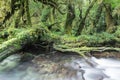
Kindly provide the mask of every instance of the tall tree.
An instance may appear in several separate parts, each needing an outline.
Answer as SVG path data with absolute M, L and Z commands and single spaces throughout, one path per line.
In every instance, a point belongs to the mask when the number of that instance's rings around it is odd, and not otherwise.
M 85 21 L 91 9 L 97 0 L 93 0 L 91 4 L 89 6 L 85 13 L 85 14 L 80 23 L 77 31 L 76 36 L 80 35 L 84 27 L 85 23 Z
M 112 11 L 111 4 L 109 3 L 104 3 L 105 11 L 106 16 L 105 17 L 107 27 L 106 25 L 106 31 L 110 33 L 115 32 L 116 27 L 115 29 L 115 23 L 112 15 Z
M 71 34 L 72 27 L 72 23 L 75 17 L 75 7 L 71 0 L 69 0 L 67 7 L 68 8 L 66 21 L 65 24 L 65 33 L 70 34 Z
M 96 27 L 97 22 L 98 23 L 101 16 L 103 5 L 103 3 L 99 4 L 99 5 L 97 9 L 94 21 L 94 26 Z

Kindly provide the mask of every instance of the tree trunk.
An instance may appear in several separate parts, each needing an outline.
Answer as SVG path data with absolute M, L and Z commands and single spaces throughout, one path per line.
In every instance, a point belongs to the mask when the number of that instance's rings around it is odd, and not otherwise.
M 106 24 L 106 31 L 109 33 L 111 33 L 115 32 L 116 28 L 115 29 L 115 24 L 113 20 L 111 8 L 111 5 L 106 3 L 105 5 L 104 3 L 105 9 L 106 13 L 105 11 L 106 17 L 105 16 Z
M 99 4 L 99 5 L 97 9 L 95 18 L 93 22 L 94 22 L 94 26 L 96 29 L 97 23 L 98 23 L 101 16 L 103 5 L 103 3 Z
M 32 44 L 39 40 L 44 41 L 48 41 L 49 43 L 54 42 L 54 46 L 53 46 L 55 50 L 57 50 L 65 52 L 75 52 L 83 56 L 85 56 L 81 53 L 84 53 L 96 50 L 100 51 L 103 50 L 103 51 L 106 50 L 113 50 L 120 51 L 120 48 L 107 47 L 103 47 L 99 46 L 99 44 L 103 44 L 105 46 L 104 43 L 109 44 L 111 43 L 112 47 L 114 45 L 112 44 L 116 45 L 115 43 L 120 44 L 120 39 L 113 40 L 115 39 L 111 40 L 113 41 L 114 40 L 114 43 L 112 43 L 110 38 L 107 42 L 106 39 L 101 42 L 102 41 L 100 41 L 95 44 L 97 44 L 96 46 L 98 45 L 98 47 L 93 47 L 92 48 L 91 44 L 95 45 L 94 38 L 92 35 L 90 39 L 82 39 L 80 40 L 79 38 L 75 38 L 75 39 L 70 41 L 69 37 L 63 37 L 56 35 L 51 34 L 51 32 L 44 27 L 37 26 L 36 28 L 35 26 L 30 29 L 26 30 L 26 29 L 19 33 L 13 38 L 8 40 L 9 41 L 6 41 L 1 44 L 0 45 L 0 61 L 4 60 L 7 57 L 24 48 L 24 46 L 28 44 Z M 100 39 L 102 39 L 107 37 L 103 35 L 104 36 Z M 88 45 L 87 47 L 83 47 L 81 46 L 85 46 Z M 93 40 L 90 42 L 88 41 Z
M 1 61 L 7 57 L 22 49 L 26 44 L 31 44 L 35 42 L 37 42 L 35 41 L 39 39 L 39 37 L 43 36 L 41 35 L 46 35 L 44 33 L 48 34 L 47 33 L 47 30 L 39 26 L 38 27 L 34 27 L 30 29 L 22 31 L 22 32 L 17 34 L 16 37 L 13 38 L 8 40 L 9 41 L 6 41 L 1 44 L 0 45 L 0 61 Z
M 67 34 L 71 34 L 72 27 L 72 23 L 75 17 L 75 11 L 74 4 L 73 4 L 70 2 L 69 1 L 67 8 L 68 6 L 67 16 L 65 26 L 65 33 Z
M 18 1 L 14 0 L 12 0 L 9 2 L 9 6 L 8 4 L 6 8 L 5 6 L 5 9 L 7 9 L 8 6 L 9 7 L 9 11 L 5 11 L 7 12 L 3 14 L 5 14 L 5 17 L 2 24 L 1 23 L 1 27 L 5 27 L 4 28 L 9 26 L 10 27 L 15 27 L 15 28 L 19 27 L 23 25 L 32 26 L 31 21 L 29 10 L 29 0 L 16 0 Z
M 85 15 L 82 19 L 80 23 L 77 31 L 76 36 L 79 36 L 81 33 L 84 27 L 85 23 L 85 21 L 91 9 L 97 0 L 93 0 L 93 1 L 90 5 L 86 11 Z

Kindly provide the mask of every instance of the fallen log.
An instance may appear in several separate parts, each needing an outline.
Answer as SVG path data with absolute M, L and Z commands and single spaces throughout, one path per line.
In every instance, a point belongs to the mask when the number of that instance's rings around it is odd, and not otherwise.
M 120 48 L 108 47 L 85 47 L 87 46 L 75 48 L 71 47 L 70 49 L 70 47 L 66 47 L 63 45 L 54 45 L 54 49 L 58 50 L 56 51 L 67 52 L 74 52 L 84 57 L 84 58 L 88 57 L 86 56 L 86 52 L 88 56 L 89 54 L 87 53 L 94 52 L 102 52 L 100 53 L 108 51 L 120 52 Z
M 63 52 L 75 52 L 79 54 L 84 57 L 87 57 L 83 54 L 88 53 L 92 51 L 96 51 L 100 52 L 105 51 L 112 51 L 110 50 L 119 51 L 120 53 L 120 49 L 118 45 L 118 47 L 111 47 L 114 45 L 110 44 L 109 46 L 101 45 L 99 46 L 99 44 L 103 44 L 104 43 L 107 41 L 109 45 L 109 42 L 111 42 L 112 38 L 105 40 L 107 39 L 105 38 L 106 36 L 101 36 L 105 39 L 100 38 L 98 38 L 102 41 L 95 40 L 94 38 L 98 36 L 97 35 L 93 37 L 92 35 L 90 38 L 86 38 L 86 35 L 85 38 L 81 37 L 74 37 L 74 38 L 70 36 L 64 37 L 64 34 L 63 36 L 56 34 L 52 33 L 44 26 L 45 27 L 39 26 L 37 24 L 36 28 L 35 26 L 31 28 L 25 29 L 24 29 L 19 33 L 17 33 L 15 37 L 13 37 L 10 39 L 6 41 L 1 44 L 0 45 L 0 61 L 4 60 L 4 59 L 18 51 L 22 49 L 28 44 L 34 44 L 35 42 L 42 41 L 46 41 L 48 42 L 48 46 L 52 41 L 53 45 L 54 46 L 49 45 L 52 47 L 56 50 Z M 112 39 L 117 42 L 116 43 L 120 44 L 120 42 L 119 38 L 114 38 L 116 39 Z M 89 45 L 91 44 L 95 44 L 97 45 L 91 46 Z M 96 42 L 94 41 L 98 41 Z M 96 43 L 100 43 L 98 44 Z M 90 46 L 87 46 L 88 45 Z
M 36 41 L 37 39 L 38 41 L 38 38 L 42 35 L 44 35 L 44 33 L 47 33 L 47 30 L 44 28 L 37 26 L 39 27 L 35 27 L 27 30 L 26 29 L 20 33 L 19 33 L 13 38 L 6 41 L 1 44 L 0 45 L 0 61 L 4 60 L 4 59 L 18 51 L 22 49 L 26 44 L 30 44 Z

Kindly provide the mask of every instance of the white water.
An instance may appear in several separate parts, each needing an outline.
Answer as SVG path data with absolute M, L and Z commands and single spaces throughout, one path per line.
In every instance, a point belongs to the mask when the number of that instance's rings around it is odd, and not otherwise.
M 97 59 L 93 57 L 92 60 L 96 62 L 98 65 L 96 67 L 100 69 L 102 69 L 103 72 L 108 76 L 110 77 L 107 79 L 103 79 L 106 80 L 120 80 L 120 60 L 117 60 L 109 58 L 105 59 L 106 58 Z
M 75 74 L 77 78 L 73 77 L 65 78 L 66 79 L 60 78 L 62 79 L 58 78 L 54 78 L 54 75 L 56 74 L 49 74 L 51 75 L 41 73 L 40 75 L 37 71 L 36 71 L 31 68 L 27 69 L 25 69 L 25 67 L 30 65 L 30 63 L 26 63 L 20 66 L 18 67 L 20 68 L 14 68 L 16 69 L 9 71 L 11 72 L 4 72 L 0 73 L 0 80 L 120 80 L 120 60 L 108 58 L 102 58 L 98 59 L 94 57 L 91 58 L 91 59 L 87 61 L 83 59 L 76 59 L 70 62 L 71 63 L 65 63 L 67 64 L 63 65 L 67 67 L 71 69 L 68 69 L 74 72 L 74 70 L 77 70 L 78 71 L 77 74 Z M 93 64 L 93 66 L 90 65 L 89 62 Z M 82 74 L 80 71 L 81 71 L 85 72 Z M 83 75 L 83 78 L 82 76 Z

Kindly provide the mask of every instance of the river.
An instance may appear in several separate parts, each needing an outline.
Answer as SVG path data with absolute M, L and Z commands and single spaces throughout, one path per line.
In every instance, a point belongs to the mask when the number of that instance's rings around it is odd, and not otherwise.
M 67 55 L 69 54 L 56 53 L 58 54 L 40 54 L 40 55 L 35 57 L 34 59 L 28 62 L 23 62 L 19 64 L 12 69 L 11 70 L 8 66 L 7 69 L 9 68 L 9 70 L 4 69 L 4 71 L 1 71 L 0 74 L 0 80 L 120 80 L 120 60 L 115 58 L 100 58 L 92 57 L 85 59 L 82 58 L 78 55 L 73 54 Z M 14 61 L 12 62 L 19 60 L 16 58 L 15 60 L 13 56 L 11 57 L 13 57 L 11 61 Z M 6 62 L 9 61 L 8 59 Z M 3 67 L 5 66 L 3 65 L 2 65 Z M 6 64 L 8 64 L 7 62 Z M 1 67 L 1 63 L 0 65 Z

